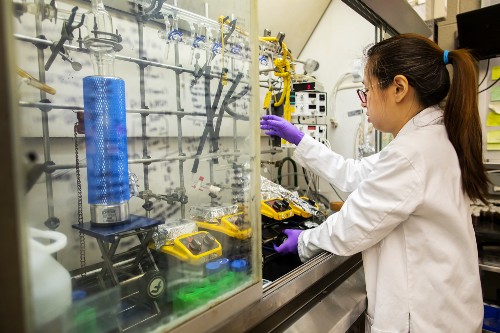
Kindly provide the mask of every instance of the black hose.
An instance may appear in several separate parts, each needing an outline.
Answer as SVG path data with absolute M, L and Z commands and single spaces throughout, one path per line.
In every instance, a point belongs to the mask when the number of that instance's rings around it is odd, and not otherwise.
M 278 182 L 281 186 L 282 172 L 282 168 L 284 164 L 284 162 L 289 161 L 292 165 L 294 172 L 293 171 L 294 179 L 294 187 L 297 188 L 298 186 L 297 163 L 296 165 L 296 162 L 294 160 L 289 157 L 286 157 L 281 160 L 281 162 L 282 162 L 278 168 Z

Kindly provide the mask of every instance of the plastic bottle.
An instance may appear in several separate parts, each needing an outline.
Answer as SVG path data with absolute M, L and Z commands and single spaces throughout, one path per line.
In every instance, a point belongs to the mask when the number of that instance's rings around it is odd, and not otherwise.
M 40 332 L 40 327 L 48 327 L 41 330 L 46 332 L 49 326 L 69 308 L 71 304 L 71 278 L 69 272 L 58 262 L 53 258 L 51 254 L 62 249 L 66 246 L 67 240 L 66 236 L 61 233 L 53 231 L 43 231 L 31 227 L 30 232 L 31 236 L 29 244 L 29 260 L 31 277 L 32 299 L 32 305 L 34 313 L 34 320 L 35 326 Z M 41 243 L 33 238 L 46 239 L 54 241 L 47 245 Z M 56 333 L 56 328 L 52 328 L 51 331 Z
M 242 282 L 243 280 L 247 279 L 248 269 L 247 260 L 243 259 L 236 259 L 231 262 L 230 267 L 231 271 L 234 272 L 235 278 L 235 283 L 238 284 Z

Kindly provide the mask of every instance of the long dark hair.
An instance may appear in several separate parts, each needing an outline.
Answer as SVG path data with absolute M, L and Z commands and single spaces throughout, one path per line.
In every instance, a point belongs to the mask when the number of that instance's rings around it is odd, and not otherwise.
M 454 147 L 460 163 L 462 184 L 463 189 L 470 199 L 479 199 L 486 203 L 488 180 L 482 158 L 482 132 L 478 108 L 477 83 L 477 63 L 468 51 L 463 49 L 450 51 L 447 55 L 448 61 L 453 67 L 453 78 L 451 84 L 448 70 L 444 61 L 444 51 L 436 44 L 427 38 L 416 34 L 405 34 L 392 37 L 374 45 L 367 50 L 368 61 L 366 69 L 370 75 L 378 78 L 382 89 L 388 87 L 396 75 L 404 75 L 411 86 L 415 89 L 418 100 L 425 108 L 440 103 L 448 96 L 444 110 L 444 122 L 449 139 Z

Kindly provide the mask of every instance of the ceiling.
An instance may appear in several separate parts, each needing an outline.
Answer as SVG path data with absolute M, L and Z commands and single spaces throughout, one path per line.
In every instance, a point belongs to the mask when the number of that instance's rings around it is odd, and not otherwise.
M 263 35 L 264 29 L 271 30 L 271 36 L 275 36 L 280 32 L 285 34 L 284 42 L 291 51 L 294 57 L 298 57 L 331 1 L 332 0 L 315 0 L 311 1 L 303 0 L 258 0 L 258 20 L 259 36 Z

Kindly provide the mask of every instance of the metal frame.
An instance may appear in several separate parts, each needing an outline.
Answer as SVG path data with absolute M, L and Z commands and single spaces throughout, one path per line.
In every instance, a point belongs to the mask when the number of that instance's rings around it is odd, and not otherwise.
M 0 80 L 0 139 L 2 143 L 0 147 L 0 155 L 3 159 L 3 163 L 0 163 L 0 173 L 3 177 L 1 196 L 2 228 L 0 235 L 0 260 L 5 266 L 0 277 L 0 291 L 8 305 L 0 307 L 0 331 L 11 332 L 25 332 L 31 330 L 31 323 L 29 322 L 30 304 L 28 300 L 30 294 L 29 277 L 24 273 L 28 271 L 26 227 L 19 221 L 23 221 L 23 210 L 21 206 L 25 185 L 23 172 L 25 167 L 21 164 L 19 140 L 15 139 L 15 134 L 20 129 L 18 118 L 14 115 L 18 112 L 17 101 L 17 94 L 13 69 L 15 65 L 13 53 L 14 44 L 12 40 L 13 12 L 11 1 L 1 1 L 0 6 L 0 41 L 3 52 L 0 52 L 0 70 L 2 74 L 2 80 Z

